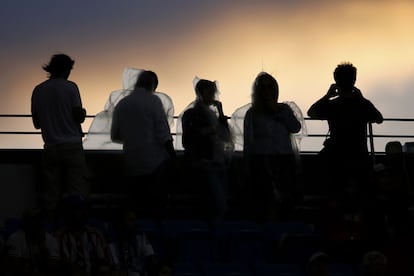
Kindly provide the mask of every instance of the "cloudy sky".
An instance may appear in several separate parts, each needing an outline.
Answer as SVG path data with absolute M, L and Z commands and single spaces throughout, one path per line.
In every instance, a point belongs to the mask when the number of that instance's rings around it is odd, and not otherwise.
M 385 117 L 414 117 L 413 101 L 414 73 L 414 1 L 405 0 L 354 0 L 343 1 L 327 0 L 250 0 L 229 1 L 221 0 L 198 1 L 194 0 L 121 0 L 75 0 L 67 1 L 45 0 L 0 0 L 0 81 L 2 88 L 0 106 L 0 114 L 29 114 L 31 93 L 34 86 L 47 78 L 41 67 L 53 54 L 62 52 L 71 56 L 76 62 L 70 79 L 79 85 L 83 102 L 89 114 L 93 115 L 102 110 L 110 92 L 122 88 L 122 71 L 126 66 L 154 70 L 159 76 L 159 90 L 169 94 L 173 100 L 177 116 L 194 97 L 192 82 L 194 76 L 218 81 L 225 113 L 230 114 L 238 107 L 250 102 L 251 85 L 256 75 L 262 70 L 271 73 L 277 78 L 280 88 L 280 100 L 295 101 L 305 114 L 311 104 L 325 93 L 332 82 L 332 73 L 337 63 L 350 60 L 358 69 L 357 85 L 363 92 L 382 112 Z M 0 125 L 2 131 L 21 127 L 21 123 L 10 123 L 1 118 Z M 25 125 L 26 130 L 34 130 L 30 125 Z M 0 136 L 3 142 L 10 138 Z

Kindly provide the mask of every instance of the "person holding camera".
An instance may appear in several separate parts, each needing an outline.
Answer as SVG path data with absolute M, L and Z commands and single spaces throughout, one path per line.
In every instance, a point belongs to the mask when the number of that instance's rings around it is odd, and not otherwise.
M 329 138 L 325 139 L 324 146 L 319 155 L 322 162 L 323 170 L 328 176 L 328 184 L 327 188 L 332 192 L 341 194 L 345 191 L 352 194 L 367 191 L 369 182 L 369 175 L 372 169 L 372 163 L 370 162 L 367 144 L 367 127 L 369 123 L 383 123 L 383 117 L 379 110 L 367 99 L 363 96 L 361 91 L 355 86 L 357 70 L 351 63 L 341 63 L 336 68 L 333 74 L 335 83 L 331 84 L 326 94 L 311 106 L 307 113 L 309 117 L 322 120 L 327 120 L 329 127 Z

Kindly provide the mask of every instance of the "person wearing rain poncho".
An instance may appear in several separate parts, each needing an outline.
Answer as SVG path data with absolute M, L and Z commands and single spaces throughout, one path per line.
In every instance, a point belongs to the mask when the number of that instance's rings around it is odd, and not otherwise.
M 98 113 L 93 120 L 88 131 L 88 132 L 83 141 L 83 145 L 84 149 L 95 149 L 118 150 L 122 150 L 122 144 L 116 143 L 113 142 L 110 137 L 110 131 L 112 120 L 112 115 L 115 108 L 119 101 L 126 97 L 133 91 L 138 75 L 145 70 L 140 69 L 130 68 L 125 68 L 123 72 L 123 88 L 115 91 L 111 92 L 107 101 L 104 106 L 104 110 Z M 152 93 L 160 99 L 167 117 L 170 129 L 172 129 L 174 122 L 174 106 L 171 98 L 166 93 L 155 91 Z
M 165 187 L 168 164 L 171 159 L 175 159 L 175 152 L 173 146 L 173 140 L 164 110 L 161 102 L 159 98 L 153 94 L 158 84 L 158 79 L 156 74 L 151 71 L 143 71 L 138 77 L 134 90 L 117 104 L 113 113 L 111 132 L 111 139 L 115 142 L 122 143 L 125 162 L 128 175 L 129 193 L 131 197 L 131 204 L 134 211 L 141 215 L 146 215 L 152 217 L 159 216 L 162 214 L 166 196 Z
M 226 209 L 226 194 L 227 186 L 225 146 L 231 144 L 231 137 L 229 127 L 227 123 L 228 118 L 224 115 L 221 102 L 216 99 L 218 91 L 216 83 L 205 79 L 200 79 L 195 83 L 196 101 L 182 114 L 182 144 L 184 148 L 184 155 L 189 167 L 194 174 L 200 184 L 199 190 L 202 198 L 201 202 L 204 215 L 212 219 L 218 219 L 224 216 Z
M 279 88 L 276 79 L 267 73 L 261 72 L 256 78 L 253 86 L 252 101 L 252 105 L 246 113 L 244 121 L 244 153 L 250 172 L 250 180 L 249 188 L 251 199 L 251 210 L 255 218 L 262 219 L 273 219 L 277 216 L 281 215 L 282 210 L 285 211 L 283 207 L 288 207 L 295 184 L 295 156 L 290 134 L 299 132 L 301 128 L 301 124 L 290 107 L 284 103 L 278 103 Z

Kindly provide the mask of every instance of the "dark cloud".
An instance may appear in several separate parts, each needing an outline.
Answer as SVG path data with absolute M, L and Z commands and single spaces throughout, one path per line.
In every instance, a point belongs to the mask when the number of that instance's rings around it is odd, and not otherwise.
M 231 14 L 233 9 L 247 9 L 269 5 L 276 8 L 293 9 L 303 6 L 306 1 L 267 1 L 263 0 L 255 1 L 199 1 L 183 0 L 167 1 L 155 0 L 151 1 L 133 0 L 117 1 L 107 0 L 93 1 L 75 0 L 67 1 L 45 0 L 40 1 L 22 0 L 9 0 L 2 4 L 0 24 L 0 29 L 3 38 L 13 44 L 23 40 L 28 42 L 38 39 L 52 38 L 64 40 L 73 37 L 91 37 L 97 39 L 103 39 L 112 36 L 117 37 L 137 32 L 143 35 L 151 35 L 163 33 L 167 34 L 184 29 L 188 31 L 202 22 L 214 21 L 217 16 L 224 13 Z

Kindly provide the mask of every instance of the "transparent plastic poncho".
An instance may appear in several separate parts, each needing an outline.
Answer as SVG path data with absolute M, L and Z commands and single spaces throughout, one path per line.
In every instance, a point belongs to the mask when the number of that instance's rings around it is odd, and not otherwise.
M 128 95 L 133 91 L 138 75 L 144 70 L 132 68 L 125 68 L 123 72 L 123 88 L 115 91 L 111 92 L 103 110 L 96 115 L 91 124 L 87 134 L 83 141 L 83 145 L 84 149 L 100 149 L 117 150 L 122 149 L 122 144 L 112 142 L 110 135 L 112 121 L 112 117 L 115 106 L 117 105 L 119 101 Z M 164 93 L 160 92 L 154 92 L 160 99 L 164 108 L 171 130 L 174 125 L 174 108 L 173 103 L 170 97 Z
M 233 133 L 233 138 L 235 146 L 235 151 L 243 151 L 244 141 L 244 119 L 247 111 L 253 104 L 249 103 L 235 110 L 231 116 L 230 123 Z M 292 148 L 296 157 L 299 158 L 300 152 L 300 147 L 301 141 L 307 134 L 307 130 L 305 120 L 302 112 L 296 103 L 292 101 L 285 101 L 283 103 L 288 105 L 292 110 L 294 114 L 301 124 L 301 129 L 298 133 L 290 134 Z
M 188 109 L 193 108 L 197 101 L 201 101 L 201 97 L 196 92 L 196 97 L 194 101 L 187 105 L 185 109 L 179 114 L 176 123 L 176 133 L 175 137 L 174 146 L 176 150 L 184 150 L 182 143 L 182 136 L 183 132 L 182 127 L 182 116 Z M 227 159 L 229 159 L 231 155 L 234 151 L 233 132 L 229 123 L 229 129 L 224 131 L 229 131 L 228 135 L 221 135 L 224 136 L 231 136 L 223 141 L 222 140 L 224 148 L 224 153 Z M 213 105 L 208 107 L 215 113 L 218 118 L 219 114 L 217 107 Z M 217 91 L 215 95 L 215 100 L 219 100 L 219 94 L 220 94 L 217 81 L 215 81 L 216 87 L 217 87 Z M 196 85 L 201 78 L 195 77 L 193 80 L 193 86 L 195 91 Z

